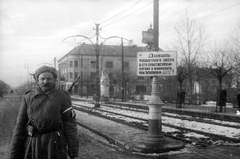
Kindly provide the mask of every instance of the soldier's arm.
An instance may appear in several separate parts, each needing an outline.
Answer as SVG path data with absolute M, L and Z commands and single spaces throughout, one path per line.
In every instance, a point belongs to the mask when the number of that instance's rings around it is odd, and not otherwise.
M 66 137 L 66 140 L 68 144 L 68 154 L 70 158 L 73 158 L 78 156 L 78 152 L 79 142 L 77 137 L 78 133 L 76 121 L 76 116 L 75 112 L 72 107 L 71 100 L 70 96 L 66 96 L 65 100 L 62 101 L 64 101 L 62 104 L 63 110 L 62 114 L 63 118 L 63 125 L 64 133 Z
M 23 100 L 21 102 L 19 110 L 16 124 L 14 129 L 10 146 L 10 159 L 14 159 L 21 158 L 20 156 L 24 155 L 24 151 L 23 146 L 24 148 L 24 142 L 26 134 L 25 127 L 28 121 L 27 110 L 26 98 L 23 98 Z

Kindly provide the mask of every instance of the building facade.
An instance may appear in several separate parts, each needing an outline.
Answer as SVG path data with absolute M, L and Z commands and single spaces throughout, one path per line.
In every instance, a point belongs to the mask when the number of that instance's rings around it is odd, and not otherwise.
M 100 50 L 99 57 L 99 77 L 101 78 L 102 71 L 106 69 L 109 73 L 110 85 L 110 97 L 114 97 L 121 98 L 123 95 L 125 99 L 131 98 L 135 95 L 150 94 L 151 85 L 151 81 L 149 77 L 138 77 L 136 73 L 137 73 L 137 52 L 144 52 L 148 51 L 148 47 L 129 46 L 103 45 Z M 75 84 L 71 93 L 86 96 L 90 96 L 94 95 L 94 91 L 96 87 L 96 53 L 94 49 L 93 45 L 87 44 L 83 44 L 77 47 L 76 47 L 60 59 L 58 61 L 59 80 L 58 84 L 61 89 L 68 89 L 75 79 L 79 76 L 81 77 L 79 81 Z
M 143 95 L 151 95 L 151 85 L 152 79 L 149 77 L 137 76 L 137 52 L 148 52 L 148 47 L 128 46 L 123 46 L 125 47 L 114 45 L 103 45 L 100 50 L 99 57 L 99 76 L 101 80 L 102 71 L 106 69 L 109 74 L 109 97 L 111 98 L 134 99 L 143 99 Z M 77 77 L 81 77 L 73 88 L 71 93 L 82 96 L 94 96 L 96 88 L 96 53 L 92 44 L 83 44 L 75 48 L 58 60 L 58 65 L 59 77 L 58 86 L 62 89 L 67 90 Z M 204 103 L 211 100 L 216 100 L 216 92 L 219 86 L 216 77 L 208 73 L 210 70 L 205 70 L 202 77 L 197 73 L 192 76 L 192 88 L 188 79 L 185 80 L 183 84 L 183 90 L 181 90 L 186 93 L 185 103 L 191 100 L 194 103 Z M 173 102 L 177 100 L 177 94 L 180 90 L 179 84 L 176 77 L 163 77 L 158 78 L 159 82 L 160 98 L 165 102 Z M 231 80 L 226 77 L 223 82 L 228 92 L 228 98 L 233 97 L 233 101 L 235 98 L 235 91 L 230 90 L 231 86 L 230 87 Z M 192 89 L 192 95 L 190 95 L 190 90 Z M 199 68 L 195 69 L 200 71 Z

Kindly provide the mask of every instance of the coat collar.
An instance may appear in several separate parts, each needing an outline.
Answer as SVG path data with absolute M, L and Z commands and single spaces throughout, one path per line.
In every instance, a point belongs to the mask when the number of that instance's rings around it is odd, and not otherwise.
M 47 95 L 49 97 L 53 97 L 57 90 L 56 86 L 55 86 L 49 91 L 44 93 L 40 88 L 39 85 L 34 93 L 34 97 L 38 96 L 39 95 Z

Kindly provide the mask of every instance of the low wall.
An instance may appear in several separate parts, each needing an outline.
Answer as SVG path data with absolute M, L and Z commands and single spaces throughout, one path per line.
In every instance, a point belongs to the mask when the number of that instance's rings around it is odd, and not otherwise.
M 203 106 L 212 106 L 216 107 L 216 101 L 207 101 L 205 105 Z M 226 103 L 226 107 L 231 108 L 233 108 L 233 104 L 231 103 Z

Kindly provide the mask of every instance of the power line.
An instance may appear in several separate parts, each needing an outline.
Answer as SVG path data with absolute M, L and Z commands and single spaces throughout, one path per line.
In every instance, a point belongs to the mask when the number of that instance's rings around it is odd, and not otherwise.
M 146 7 L 152 3 L 154 2 L 151 2 L 141 8 L 123 17 L 110 23 L 105 25 L 106 26 L 101 27 L 103 28 L 113 24 L 123 19 L 128 17 L 142 9 Z
M 221 1 L 217 0 L 216 1 L 210 1 L 212 2 L 208 4 L 207 7 L 203 8 L 200 9 L 202 9 L 201 12 L 206 11 L 212 8 L 212 7 L 215 7 L 221 4 L 222 1 L 224 1 L 226 0 L 221 0 Z M 215 4 L 212 6 L 211 7 L 211 3 L 212 5 L 213 3 Z M 216 2 L 218 4 L 216 4 L 213 2 Z
M 140 0 L 138 1 L 126 9 L 122 11 L 114 16 L 102 22 L 101 21 L 101 25 L 103 23 L 105 23 L 110 20 L 122 14 L 131 8 L 136 5 L 143 0 Z M 87 36 L 93 32 L 93 31 L 91 28 L 90 30 L 87 34 L 86 36 Z M 82 43 L 87 40 L 85 39 L 84 39 L 79 43 Z
M 173 14 L 172 15 L 174 15 L 183 11 L 184 10 L 185 10 L 190 7 L 192 6 L 189 6 Z M 174 22 L 170 22 L 166 24 L 160 27 L 162 27 L 162 28 L 166 27 L 172 23 Z M 181 21 L 180 19 L 179 21 L 175 23 L 175 24 Z M 167 18 L 164 19 L 160 21 L 163 21 Z M 170 16 L 171 16 L 171 15 L 170 15 Z
M 120 15 L 125 12 L 129 9 L 136 5 L 141 1 L 143 0 L 140 0 L 134 4 L 126 9 L 117 14 L 110 18 L 100 23 L 102 24 Z
M 93 32 L 93 29 L 90 29 L 88 33 L 85 35 L 87 36 Z M 85 39 L 84 39 L 79 43 L 81 44 L 85 41 L 87 40 Z M 96 36 L 94 34 L 94 36 L 89 39 L 91 39 Z
M 213 7 L 212 5 L 214 2 L 218 2 L 216 1 L 210 1 L 212 2 L 206 5 L 208 7 L 201 8 L 201 12 L 200 13 L 204 11 L 211 9 L 210 8 L 218 6 L 220 3 L 220 2 L 216 4 L 215 3 Z M 165 28 L 172 24 L 173 25 L 175 25 L 181 21 L 183 21 L 181 19 L 176 22 L 170 22 L 160 27 L 163 28 L 164 31 L 164 27 Z M 194 2 L 193 4 L 177 12 L 171 15 L 174 15 L 183 11 L 189 8 L 189 7 L 193 7 L 194 9 Z M 166 19 L 167 18 L 163 19 L 162 21 Z M 191 14 L 190 12 L 189 14 Z
M 198 20 L 199 20 L 206 17 L 211 16 L 215 14 L 223 11 L 236 6 L 240 4 L 240 3 L 236 3 L 238 4 L 235 4 L 226 8 L 220 10 L 216 12 L 214 12 L 210 14 L 197 19 Z
M 212 13 L 205 16 L 201 17 L 197 19 L 196 20 L 196 21 L 202 19 L 213 15 L 228 9 L 236 6 L 240 4 L 240 3 L 235 4 L 233 5 L 222 9 Z M 164 30 L 158 33 L 162 33 L 173 29 L 175 27 L 171 27 L 171 28 Z

